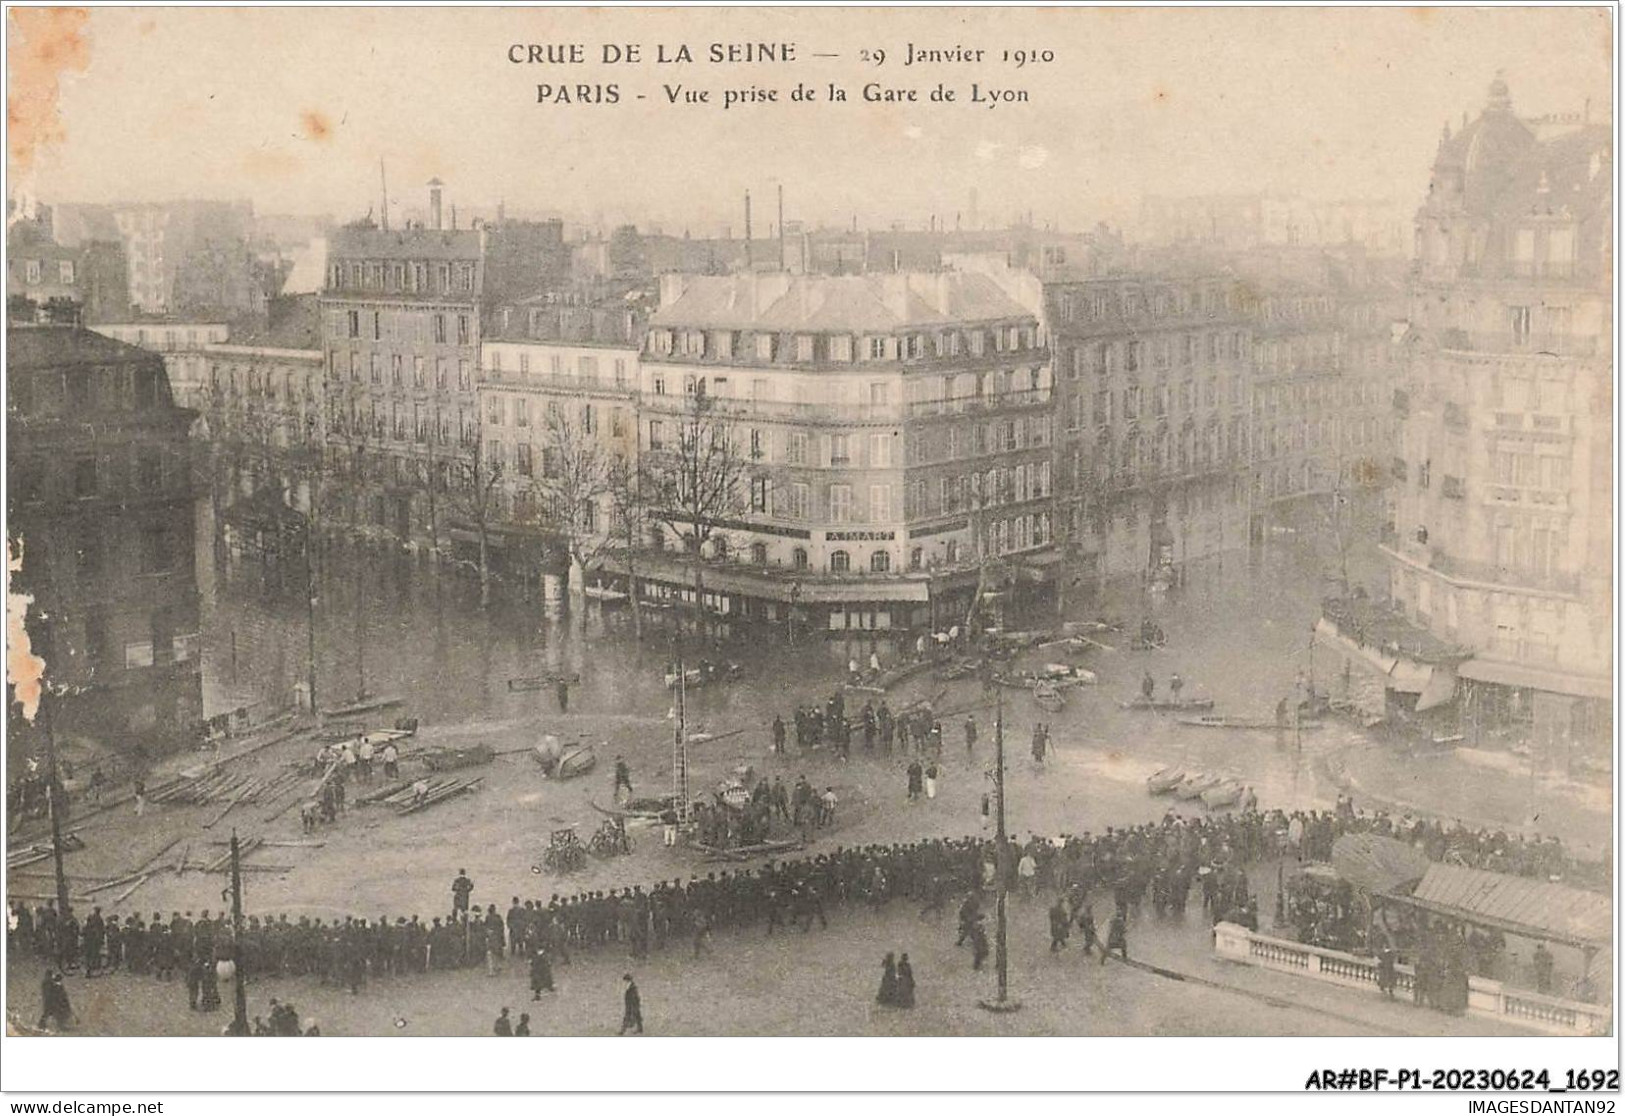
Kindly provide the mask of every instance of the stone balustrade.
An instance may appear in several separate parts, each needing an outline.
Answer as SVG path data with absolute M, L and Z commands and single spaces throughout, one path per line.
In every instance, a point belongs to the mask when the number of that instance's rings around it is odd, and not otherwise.
M 1221 923 L 1214 928 L 1214 950 L 1218 958 L 1289 974 L 1377 993 L 1377 960 L 1260 934 L 1235 924 Z M 1572 1001 L 1528 991 L 1508 988 L 1498 981 L 1474 976 L 1469 978 L 1468 1013 L 1551 1034 L 1566 1035 L 1606 1035 L 1610 1032 L 1611 1010 L 1605 1006 Z M 1410 965 L 1396 965 L 1395 995 L 1409 999 L 1414 995 L 1415 973 Z

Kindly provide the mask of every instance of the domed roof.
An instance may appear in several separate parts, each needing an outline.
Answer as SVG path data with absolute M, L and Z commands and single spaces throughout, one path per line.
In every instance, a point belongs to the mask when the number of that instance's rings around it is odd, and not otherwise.
M 1452 135 L 1447 129 L 1440 143 L 1435 163 L 1435 178 L 1448 170 L 1461 174 L 1462 201 L 1470 208 L 1492 205 L 1511 180 L 1519 165 L 1537 143 L 1536 135 L 1512 112 L 1510 95 L 1506 82 L 1498 76 L 1490 85 L 1488 102 L 1480 115 Z

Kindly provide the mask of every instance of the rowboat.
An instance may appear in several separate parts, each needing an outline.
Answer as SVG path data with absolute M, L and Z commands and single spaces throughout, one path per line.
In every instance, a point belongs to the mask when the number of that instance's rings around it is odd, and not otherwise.
M 627 593 L 599 585 L 590 585 L 583 588 L 583 595 L 589 599 L 597 600 L 603 603 L 617 603 L 629 600 Z
M 1033 686 L 1033 695 L 1036 705 L 1048 712 L 1061 712 L 1065 707 L 1065 699 L 1060 689 L 1054 682 L 1042 681 Z
M 1216 704 L 1213 698 L 1167 699 L 1148 699 L 1140 697 L 1129 701 L 1118 701 L 1119 708 L 1126 710 L 1168 712 L 1209 710 Z
M 1307 732 L 1323 728 L 1323 721 L 1301 721 L 1295 725 L 1289 721 L 1277 721 L 1272 718 L 1253 718 L 1212 714 L 1208 715 L 1177 717 L 1177 723 L 1190 727 L 1239 729 L 1244 730 L 1267 730 L 1299 728 Z
M 329 719 L 339 719 L 359 716 L 370 712 L 402 705 L 403 699 L 399 697 L 374 696 L 361 698 L 354 702 L 345 705 L 323 709 L 322 716 Z
M 1170 767 L 1161 769 L 1150 776 L 1146 779 L 1148 791 L 1153 794 L 1162 794 L 1172 792 L 1178 784 L 1184 781 L 1187 776 L 1182 768 Z
M 563 753 L 556 766 L 553 777 L 561 780 L 590 772 L 596 766 L 596 755 L 591 744 L 566 746 Z
M 1069 684 L 1095 684 L 1098 680 L 1095 672 L 1072 664 L 1058 663 L 1047 663 L 1038 674 L 1041 679 Z
M 541 743 L 533 747 L 532 756 L 542 768 L 547 777 L 560 780 L 591 771 L 596 763 L 596 756 L 592 745 L 578 743 L 564 744 L 555 736 L 547 734 Z
M 1240 799 L 1244 788 L 1242 783 L 1234 779 L 1227 779 L 1200 794 L 1203 805 L 1210 809 L 1220 809 L 1232 806 Z
M 1174 787 L 1173 792 L 1176 798 L 1187 800 L 1197 798 L 1205 792 L 1217 786 L 1220 782 L 1219 777 L 1207 774 L 1193 774 Z

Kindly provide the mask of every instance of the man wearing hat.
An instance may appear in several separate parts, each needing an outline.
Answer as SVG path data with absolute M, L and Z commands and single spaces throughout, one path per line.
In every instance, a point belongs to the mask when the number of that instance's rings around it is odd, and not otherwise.
M 635 1029 L 635 1033 L 641 1036 L 644 1032 L 640 993 L 631 973 L 622 975 L 625 988 L 623 997 L 624 1007 L 623 1019 L 619 1034 L 624 1036 L 630 1029 Z

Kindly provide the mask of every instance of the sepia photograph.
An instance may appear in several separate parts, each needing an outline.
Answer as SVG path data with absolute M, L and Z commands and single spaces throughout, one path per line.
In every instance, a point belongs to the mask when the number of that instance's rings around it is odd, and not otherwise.
M 7 8 L 5 1045 L 27 1059 L 86 1037 L 169 1039 L 141 1057 L 215 1059 L 219 1037 L 1535 1039 L 1565 1072 L 1489 1052 L 1465 1062 L 1417 1054 L 1415 1089 L 1615 1091 L 1614 346 L 1615 16 L 1613 7 L 1369 7 Z M 1348 1088 L 1294 1071 L 1261 1088 Z M 1564 1052 L 1604 1037 L 1608 1062 Z

